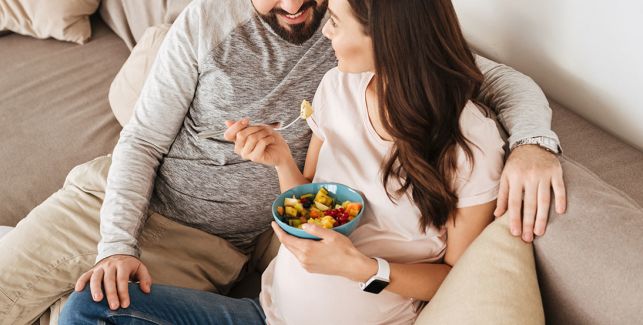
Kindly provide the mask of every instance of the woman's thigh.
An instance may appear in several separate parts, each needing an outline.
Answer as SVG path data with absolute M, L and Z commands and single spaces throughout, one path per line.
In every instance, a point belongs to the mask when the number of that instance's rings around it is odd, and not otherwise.
M 236 299 L 204 291 L 160 285 L 153 285 L 150 294 L 145 294 L 139 289 L 138 284 L 130 283 L 129 288 L 131 303 L 129 307 L 116 310 L 110 310 L 105 300 L 97 303 L 92 300 L 89 288 L 81 292 L 74 292 L 61 313 L 60 324 L 177 324 L 265 324 L 265 315 L 257 299 Z

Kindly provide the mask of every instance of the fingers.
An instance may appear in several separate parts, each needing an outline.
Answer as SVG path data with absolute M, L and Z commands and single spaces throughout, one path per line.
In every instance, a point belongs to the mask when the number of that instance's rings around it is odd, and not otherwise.
M 545 232 L 547 224 L 550 204 L 551 198 L 551 186 L 548 181 L 544 181 L 539 184 L 538 191 L 538 208 L 534 230 L 534 235 L 539 236 L 543 236 Z
M 559 172 L 555 174 L 552 180 L 552 184 L 555 200 L 556 213 L 562 214 L 565 213 L 567 205 L 566 193 L 566 189 L 563 178 L 562 167 Z
M 254 146 L 256 140 L 255 136 L 251 136 L 254 134 L 265 130 L 265 126 L 252 126 L 244 129 L 240 131 L 236 134 L 235 145 L 235 151 L 238 155 L 242 155 L 245 147 L 250 145 Z
M 139 285 L 142 291 L 146 293 L 150 293 L 151 291 L 152 278 L 146 266 L 142 263 L 140 263 L 137 269 L 134 273 L 135 273 L 135 277 L 139 280 Z
M 90 270 L 81 275 L 77 281 L 75 285 L 75 291 L 79 292 L 83 290 L 88 281 L 90 280 L 93 273 L 93 270 Z
M 495 217 L 501 217 L 507 210 L 508 205 L 509 189 L 509 184 L 506 176 L 504 172 L 501 177 L 499 191 L 497 201 L 497 206 L 494 212 Z
M 273 136 L 267 136 L 258 141 L 254 149 L 250 153 L 246 155 L 247 159 L 254 161 L 256 161 L 263 156 L 267 147 L 272 144 L 276 142 L 276 141 Z
M 310 234 L 318 237 L 322 239 L 328 239 L 334 237 L 337 233 L 335 231 L 321 227 L 318 226 L 313 224 L 303 224 L 302 226 L 303 230 Z
M 241 150 L 240 155 L 245 159 L 249 159 L 250 154 L 254 151 L 259 142 L 263 140 L 264 138 L 269 137 L 271 133 L 268 129 L 264 128 L 260 128 L 260 129 L 245 137 L 245 144 Z M 262 153 L 263 151 L 259 152 Z
M 526 242 L 531 242 L 533 239 L 533 235 L 537 205 L 538 193 L 538 183 L 529 183 L 525 185 L 523 204 L 522 235 L 522 239 Z
M 248 120 L 249 119 L 245 118 L 230 124 L 228 123 L 233 121 L 226 121 L 226 126 L 229 128 L 225 131 L 224 135 L 224 139 L 228 141 L 235 141 L 238 132 L 239 132 L 247 127 L 248 123 Z
M 121 265 L 116 268 L 116 284 L 117 292 L 119 299 L 120 303 L 120 307 L 127 308 L 129 305 L 130 300 L 129 299 L 128 284 L 130 276 L 130 272 Z
M 104 272 L 102 268 L 97 268 L 93 270 L 90 281 L 90 288 L 92 295 L 93 300 L 97 302 L 101 301 L 103 298 L 102 284 Z
M 510 227 L 512 235 L 517 236 L 521 236 L 521 222 L 522 202 L 523 188 L 521 183 L 514 183 L 510 185 L 509 190 L 508 207 L 510 223 Z
M 116 269 L 109 267 L 105 271 L 103 282 L 108 303 L 111 309 L 114 310 L 118 309 L 120 304 L 116 286 Z
M 306 245 L 308 240 L 302 239 L 297 238 L 288 234 L 283 230 L 279 226 L 276 222 L 272 221 L 271 225 L 274 231 L 280 242 L 287 248 L 297 257 L 301 255 Z

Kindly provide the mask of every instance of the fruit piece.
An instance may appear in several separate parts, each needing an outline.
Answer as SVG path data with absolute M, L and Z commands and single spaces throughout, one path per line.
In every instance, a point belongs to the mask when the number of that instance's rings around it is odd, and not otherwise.
M 342 204 L 342 208 L 346 209 L 345 208 L 349 205 L 348 204 L 352 203 L 349 201 L 344 201 Z
M 285 211 L 286 215 L 290 217 L 297 217 L 297 211 L 294 207 L 286 206 Z
M 322 228 L 331 229 L 336 222 L 332 217 L 328 216 L 324 217 L 320 220 Z
M 329 210 L 329 207 L 317 201 L 315 201 L 315 205 L 319 210 L 324 211 Z
M 308 193 L 310 194 L 305 194 L 300 197 L 300 200 L 311 198 L 311 199 L 313 198 L 313 194 Z
M 346 210 L 350 216 L 357 216 L 359 213 L 362 207 L 362 205 L 358 203 L 351 203 L 347 205 Z
M 317 193 L 315 197 L 314 201 L 322 204 L 329 207 L 333 206 L 333 200 L 328 194 L 328 193 L 326 189 L 322 187 Z
M 319 218 L 323 216 L 323 212 L 320 210 L 316 208 L 311 208 L 310 212 L 309 214 L 311 218 Z
M 277 209 L 278 214 L 281 216 L 283 216 L 284 212 L 284 207 L 282 206 L 278 206 Z
M 295 227 L 299 227 L 302 223 L 303 222 L 299 219 L 290 219 L 288 222 L 290 226 Z
M 304 209 L 304 206 L 300 203 L 298 203 L 294 205 L 294 207 L 298 212 L 303 213 Z
M 294 198 L 285 198 L 284 203 L 285 206 L 290 206 L 294 207 L 296 204 L 300 203 L 299 200 L 293 197 Z
M 312 105 L 307 100 L 303 100 L 300 106 L 300 118 L 302 119 L 306 119 L 312 115 L 314 110 L 313 109 Z

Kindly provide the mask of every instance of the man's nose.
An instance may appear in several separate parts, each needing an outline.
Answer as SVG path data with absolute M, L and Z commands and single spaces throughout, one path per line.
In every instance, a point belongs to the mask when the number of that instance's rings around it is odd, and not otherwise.
M 305 0 L 283 0 L 281 4 L 281 8 L 291 14 L 295 14 L 298 13 Z

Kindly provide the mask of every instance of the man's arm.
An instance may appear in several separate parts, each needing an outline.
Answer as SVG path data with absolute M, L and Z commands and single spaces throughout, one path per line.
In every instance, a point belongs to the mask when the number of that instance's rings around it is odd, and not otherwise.
M 194 95 L 198 77 L 199 47 L 198 36 L 203 27 L 200 1 L 194 1 L 179 17 L 166 36 L 136 104 L 132 118 L 122 131 L 113 153 L 112 162 L 108 175 L 104 202 L 100 212 L 100 224 L 101 240 L 98 245 L 97 264 L 81 276 L 76 283 L 75 290 L 80 291 L 89 283 L 94 301 L 102 301 L 104 289 L 110 308 L 114 310 L 120 307 L 127 308 L 129 304 L 128 281 L 132 279 L 138 280 L 142 292 L 151 292 L 152 277 L 144 264 L 138 259 L 139 253 L 137 238 L 144 224 L 158 166 L 163 156 L 167 154 L 182 125 Z
M 153 188 L 157 168 L 163 156 L 167 154 L 170 147 L 181 127 L 193 98 L 198 79 L 198 43 L 200 6 L 192 5 L 179 17 L 168 33 L 159 50 L 157 57 L 145 83 L 135 107 L 133 116 L 123 129 L 113 153 L 112 164 L 108 174 L 105 199 L 100 212 L 101 221 L 100 225 L 101 239 L 98 248 L 97 262 L 109 256 L 118 254 L 139 257 L 137 238 L 147 217 L 146 213 Z
M 484 75 L 485 79 L 482 85 L 478 99 L 485 104 L 495 110 L 500 122 L 509 134 L 509 147 L 513 148 L 518 141 L 529 138 L 540 136 L 552 139 L 559 145 L 558 137 L 551 129 L 552 112 L 546 97 L 538 85 L 529 77 L 507 66 L 477 55 L 476 60 L 478 66 Z
M 510 228 L 513 235 L 517 236 L 522 235 L 523 240 L 531 242 L 535 235 L 543 236 L 546 228 L 552 187 L 554 191 L 557 213 L 564 213 L 566 206 L 566 197 L 562 169 L 556 156 L 543 148 L 535 145 L 523 145 L 517 146 L 520 142 L 537 137 L 542 137 L 554 144 L 555 151 L 560 151 L 560 143 L 558 137 L 551 129 L 551 121 L 552 113 L 547 100 L 542 91 L 532 79 L 507 66 L 500 64 L 477 55 L 476 60 L 485 78 L 478 99 L 495 110 L 500 122 L 509 134 L 509 146 L 511 153 L 503 171 L 497 207 L 494 213 L 498 218 L 508 210 L 510 217 Z

